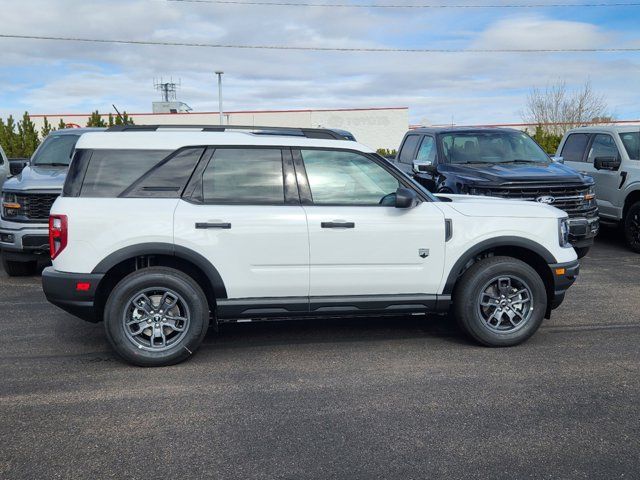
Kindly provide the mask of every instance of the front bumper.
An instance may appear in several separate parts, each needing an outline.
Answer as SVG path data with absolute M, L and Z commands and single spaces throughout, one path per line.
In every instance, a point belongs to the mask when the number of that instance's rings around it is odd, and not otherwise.
M 597 215 L 594 217 L 569 217 L 569 239 L 573 247 L 578 247 L 576 248 L 591 246 L 594 242 L 594 237 L 599 233 L 599 218 Z
M 6 259 L 18 261 L 48 259 L 49 252 L 48 227 L 47 223 L 25 223 L 8 221 L 4 219 L 0 219 L 0 247 Z
M 42 274 L 42 283 L 44 292 L 46 297 L 49 302 L 70 313 L 86 321 L 95 322 L 101 321 L 102 314 L 95 309 L 95 297 L 97 289 L 105 274 L 89 274 L 69 273 L 56 271 L 53 267 L 46 267 Z M 85 290 L 78 290 L 78 282 L 85 283 L 89 283 L 90 287 Z
M 547 318 L 550 314 L 551 310 L 558 308 L 562 303 L 564 299 L 566 291 L 573 285 L 579 274 L 580 265 L 578 260 L 566 263 L 549 264 L 549 266 L 553 280 L 550 293 L 551 295 L 548 303 Z

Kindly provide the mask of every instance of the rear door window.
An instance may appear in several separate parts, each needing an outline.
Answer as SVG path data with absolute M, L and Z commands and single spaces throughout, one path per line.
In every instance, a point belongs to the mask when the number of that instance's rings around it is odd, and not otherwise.
M 205 203 L 266 204 L 284 204 L 284 187 L 282 157 L 282 151 L 278 148 L 218 148 L 204 171 L 202 178 L 202 196 Z
M 561 155 L 566 162 L 583 162 L 585 152 L 589 139 L 589 134 L 581 133 L 573 133 L 575 134 L 570 134 L 566 140 L 562 150 Z
M 630 159 L 635 160 L 640 160 L 640 132 L 628 132 L 626 133 L 621 133 L 620 137 L 625 148 L 628 154 Z

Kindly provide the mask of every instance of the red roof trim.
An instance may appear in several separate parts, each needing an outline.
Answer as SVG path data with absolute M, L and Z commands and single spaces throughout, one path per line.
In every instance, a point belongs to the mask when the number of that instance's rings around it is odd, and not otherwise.
M 244 114 L 267 113 L 301 113 L 324 112 L 338 112 L 361 111 L 373 111 L 396 110 L 408 110 L 410 107 L 374 107 L 370 108 L 357 108 L 327 109 L 275 110 L 261 110 L 239 111 L 225 111 L 224 114 Z M 193 115 L 202 114 L 219 115 L 219 112 L 199 112 L 177 113 L 131 113 L 127 112 L 127 116 L 150 116 L 173 115 Z M 30 114 L 29 116 L 34 118 L 43 117 L 89 117 L 91 113 L 84 114 L 82 113 L 52 113 L 50 114 Z M 110 112 L 99 114 L 102 116 L 108 116 Z M 112 113 L 113 117 L 117 115 Z

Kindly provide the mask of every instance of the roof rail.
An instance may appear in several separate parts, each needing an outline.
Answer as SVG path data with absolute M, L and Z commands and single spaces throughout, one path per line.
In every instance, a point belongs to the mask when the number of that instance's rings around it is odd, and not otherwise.
M 221 132 L 237 130 L 246 130 L 258 135 L 296 136 L 301 137 L 320 139 L 349 140 L 353 138 L 348 132 L 321 128 L 276 127 L 266 126 L 245 126 L 229 125 L 225 126 L 207 125 L 180 125 L 167 124 L 163 125 L 123 125 L 113 126 L 107 129 L 107 132 L 142 131 L 156 131 L 164 129 L 200 129 L 204 132 Z

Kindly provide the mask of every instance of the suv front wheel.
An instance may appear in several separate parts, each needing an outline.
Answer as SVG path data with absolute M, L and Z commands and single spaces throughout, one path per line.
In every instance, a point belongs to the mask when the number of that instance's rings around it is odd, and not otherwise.
M 209 317 L 209 309 L 205 294 L 196 282 L 189 276 L 177 270 L 163 267 L 150 267 L 132 273 L 119 282 L 110 294 L 105 307 L 104 318 L 106 334 L 115 351 L 125 360 L 138 366 L 164 366 L 178 363 L 190 357 L 199 347 L 208 329 Z
M 480 261 L 473 265 L 465 272 L 454 291 L 454 313 L 462 329 L 476 341 L 486 346 L 497 347 L 513 346 L 523 342 L 535 333 L 543 320 L 547 305 L 547 298 L 545 286 L 538 273 L 526 263 L 512 257 L 491 257 Z

